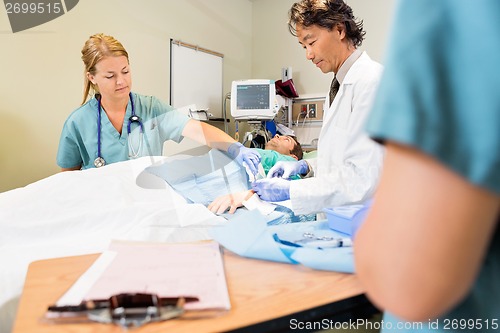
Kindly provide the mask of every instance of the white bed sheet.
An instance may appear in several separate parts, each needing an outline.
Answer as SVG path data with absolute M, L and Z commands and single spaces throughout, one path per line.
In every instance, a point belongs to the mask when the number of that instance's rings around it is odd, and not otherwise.
M 173 191 L 163 180 L 144 172 L 146 167 L 166 157 L 145 157 L 138 159 L 109 165 L 99 169 L 59 173 L 24 187 L 0 194 L 0 333 L 10 333 L 29 263 L 36 260 L 59 257 L 102 252 L 107 248 L 111 240 L 126 240 L 172 242 L 180 242 L 210 239 L 207 230 L 212 226 L 226 223 L 226 220 L 211 213 L 203 205 L 186 203 L 185 199 Z

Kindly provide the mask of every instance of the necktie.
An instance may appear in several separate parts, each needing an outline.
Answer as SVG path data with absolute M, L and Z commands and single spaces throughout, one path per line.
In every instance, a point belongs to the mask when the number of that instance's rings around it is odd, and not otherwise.
M 335 77 L 332 81 L 330 89 L 329 96 L 330 105 L 332 104 L 335 97 L 339 89 L 340 85 L 336 78 Z

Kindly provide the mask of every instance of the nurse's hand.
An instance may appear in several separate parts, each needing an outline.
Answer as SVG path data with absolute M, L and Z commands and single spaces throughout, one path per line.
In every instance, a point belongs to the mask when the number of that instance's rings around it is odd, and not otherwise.
M 303 174 L 307 174 L 309 171 L 309 167 L 308 163 L 304 160 L 298 161 L 281 161 L 276 163 L 269 171 L 266 178 L 272 178 L 277 177 L 282 178 L 289 179 L 293 176 Z
M 243 206 L 243 202 L 249 199 L 254 193 L 251 189 L 247 191 L 244 191 L 236 193 L 221 196 L 216 198 L 213 202 L 208 205 L 208 209 L 212 212 L 216 214 L 220 214 L 224 213 L 228 208 L 231 215 L 236 211 L 236 209 Z
M 243 162 L 246 164 L 254 176 L 258 173 L 258 168 L 261 158 L 259 154 L 255 150 L 245 147 L 242 143 L 237 142 L 230 145 L 228 149 L 228 154 L 234 159 L 241 165 L 244 165 Z
M 252 183 L 252 188 L 255 193 L 257 193 L 262 200 L 274 202 L 278 201 L 282 201 L 290 199 L 290 181 L 282 178 L 267 178 L 258 180 Z

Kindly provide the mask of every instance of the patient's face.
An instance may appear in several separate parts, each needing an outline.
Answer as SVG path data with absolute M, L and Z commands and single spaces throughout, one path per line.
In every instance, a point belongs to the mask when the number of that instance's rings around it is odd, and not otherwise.
M 265 148 L 267 149 L 274 150 L 284 155 L 290 155 L 290 151 L 294 148 L 295 143 L 294 139 L 289 136 L 281 136 L 277 134 L 274 137 L 266 143 Z

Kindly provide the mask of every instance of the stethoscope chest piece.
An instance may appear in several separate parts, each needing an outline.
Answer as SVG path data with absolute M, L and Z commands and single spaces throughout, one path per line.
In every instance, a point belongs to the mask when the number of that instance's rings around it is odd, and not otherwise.
M 94 161 L 94 166 L 97 168 L 99 168 L 105 165 L 106 164 L 105 160 L 101 157 L 97 157 Z
M 135 115 L 130 116 L 129 118 L 130 122 L 140 122 L 140 117 L 134 114 Z
M 136 123 L 140 126 L 140 130 L 142 134 L 144 130 L 142 122 L 140 117 L 136 115 L 134 111 L 132 111 L 132 115 L 129 118 L 127 126 L 127 131 L 129 135 L 131 132 L 131 127 L 132 123 Z M 132 110 L 134 110 L 134 107 L 132 107 Z M 132 102 L 132 99 L 131 100 Z M 133 106 L 133 103 L 132 104 Z

